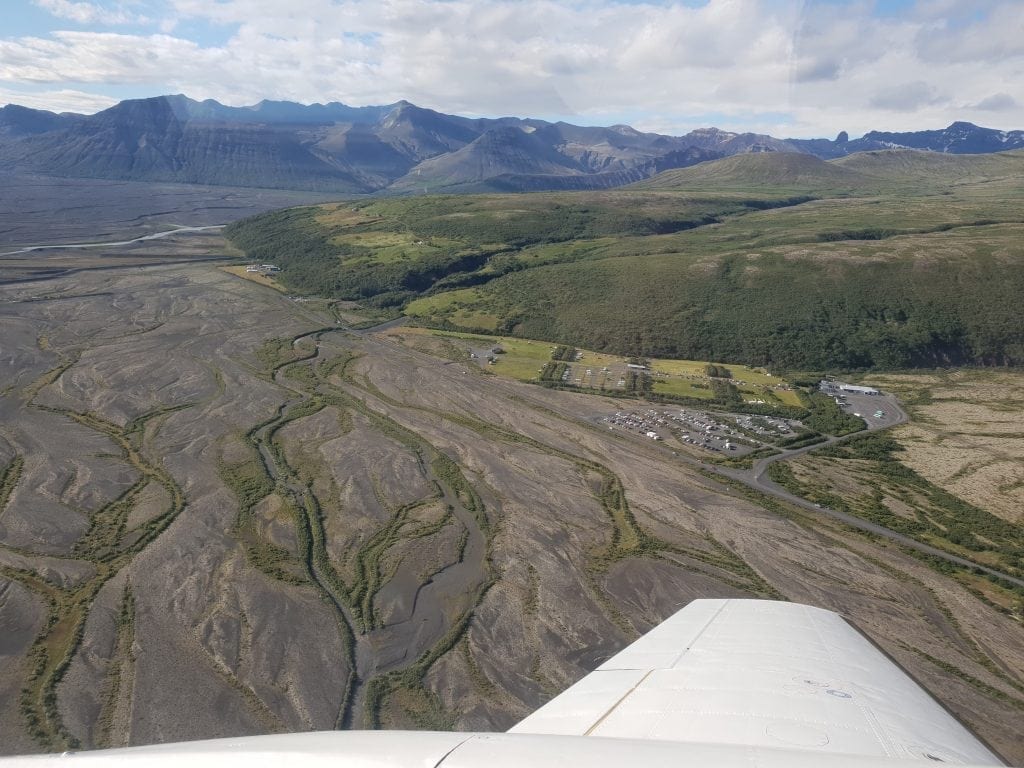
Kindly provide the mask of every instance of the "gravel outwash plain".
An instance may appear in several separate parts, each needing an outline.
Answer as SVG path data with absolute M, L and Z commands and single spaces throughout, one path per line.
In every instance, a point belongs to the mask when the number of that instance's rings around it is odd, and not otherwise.
M 316 302 L 301 303 L 202 263 L 88 271 L 48 280 L 0 285 L 0 743 L 5 754 L 337 727 L 505 729 L 694 597 L 762 596 L 812 603 L 845 614 L 1011 761 L 1024 761 L 1018 726 L 1024 713 L 1024 647 L 1020 624 L 918 558 L 830 521 L 719 485 L 662 451 L 595 428 L 594 415 L 616 408 L 612 401 L 511 382 L 377 334 L 348 332 Z
M 111 180 L 63 178 L 0 171 L 0 252 L 33 245 L 123 240 L 148 235 L 177 226 L 219 225 L 260 212 L 288 206 L 336 199 L 336 195 L 282 190 Z

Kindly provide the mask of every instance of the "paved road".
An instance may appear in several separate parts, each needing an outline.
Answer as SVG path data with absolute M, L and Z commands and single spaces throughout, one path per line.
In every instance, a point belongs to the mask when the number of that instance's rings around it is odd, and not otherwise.
M 783 460 L 788 460 L 817 449 L 841 442 L 848 437 L 830 437 L 826 441 L 801 448 L 790 450 L 784 450 L 779 454 L 761 459 L 755 462 L 751 470 L 738 471 L 764 489 L 780 487 L 764 476 L 770 464 Z M 874 431 L 891 428 L 907 422 L 909 418 L 894 396 L 878 396 L 873 398 L 872 407 L 885 408 L 887 416 L 886 420 L 882 421 L 872 418 L 865 419 L 869 431 Z
M 355 334 L 361 336 L 365 336 L 405 325 L 409 321 L 409 317 L 405 316 L 400 317 L 372 326 L 359 329 L 345 328 Z
M 975 569 L 1023 588 L 1024 580 L 944 551 L 870 521 L 850 514 L 813 503 L 792 493 L 776 483 L 767 476 L 767 469 L 774 462 L 791 459 L 817 449 L 844 441 L 853 435 L 841 438 L 832 437 L 824 442 L 761 459 L 755 462 L 751 470 L 740 470 L 710 465 L 705 467 L 716 473 L 740 482 L 750 487 L 815 513 L 820 513 L 856 528 L 888 539 L 921 552 L 967 568 Z M 872 431 L 891 428 L 908 421 L 908 417 L 893 396 L 877 397 L 878 406 L 883 406 L 893 418 L 882 423 L 872 419 L 868 421 L 868 429 Z
M 741 476 L 719 468 L 713 468 L 717 473 L 726 475 L 756 489 L 781 499 L 789 503 L 833 518 L 853 527 L 878 535 L 926 554 L 940 558 L 960 566 L 978 570 L 1020 587 L 1024 587 L 1024 580 L 949 553 L 916 540 L 910 537 L 864 519 L 840 511 L 814 504 L 788 491 L 764 476 L 750 478 Z

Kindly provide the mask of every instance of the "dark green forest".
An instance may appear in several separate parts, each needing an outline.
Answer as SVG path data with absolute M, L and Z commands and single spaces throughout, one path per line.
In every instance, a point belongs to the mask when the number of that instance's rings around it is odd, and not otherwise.
M 789 369 L 888 369 L 968 364 L 1001 366 L 1024 364 L 1024 315 L 1019 310 L 1024 291 L 1024 270 L 981 255 L 972 262 L 941 262 L 925 264 L 904 261 L 841 264 L 767 256 L 758 260 L 756 274 L 748 273 L 746 256 L 726 255 L 707 271 L 687 273 L 662 257 L 656 260 L 631 259 L 627 269 L 620 259 L 549 266 L 509 275 L 481 288 L 479 303 L 514 321 L 514 332 L 527 337 L 548 339 L 616 353 L 692 359 L 717 359 Z

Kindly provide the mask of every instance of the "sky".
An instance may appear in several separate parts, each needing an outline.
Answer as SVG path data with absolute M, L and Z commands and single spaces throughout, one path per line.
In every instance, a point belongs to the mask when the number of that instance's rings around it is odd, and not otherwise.
M 4 0 L 0 34 L 0 104 L 13 103 L 43 109 L 92 113 L 124 99 L 178 93 L 238 106 L 269 99 L 361 105 L 392 103 L 401 99 L 444 112 L 474 116 L 516 115 L 591 125 L 629 124 L 638 129 L 674 134 L 708 126 L 788 137 L 833 137 L 843 129 L 854 138 L 869 130 L 915 130 L 944 127 L 957 119 L 1002 129 L 1024 129 L 1024 0 Z

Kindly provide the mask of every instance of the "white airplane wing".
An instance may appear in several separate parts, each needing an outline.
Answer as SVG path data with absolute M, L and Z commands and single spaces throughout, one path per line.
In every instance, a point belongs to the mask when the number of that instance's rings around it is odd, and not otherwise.
M 510 733 L 574 735 L 809 750 L 821 753 L 1001 765 L 996 756 L 864 636 L 833 612 L 793 603 L 752 600 L 695 600 L 511 729 Z
M 932 761 L 964 765 L 1003 765 L 1000 759 L 863 636 L 833 612 L 790 603 L 749 600 L 696 600 L 504 734 L 408 732 L 328 732 L 239 738 L 80 753 L 70 756 L 74 765 L 168 768 L 172 766 L 344 766 L 348 768 L 487 768 L 587 766 L 591 768 L 618 766 L 728 768 L 891 768 Z M 0 768 L 64 765 L 64 755 L 0 759 Z

